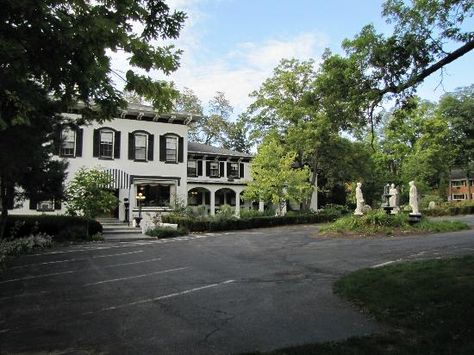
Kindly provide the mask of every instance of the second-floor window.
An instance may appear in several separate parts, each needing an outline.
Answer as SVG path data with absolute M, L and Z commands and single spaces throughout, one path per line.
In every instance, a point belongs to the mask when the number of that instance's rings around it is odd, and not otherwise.
M 188 160 L 187 167 L 187 175 L 191 177 L 196 177 L 197 175 L 197 161 L 193 160 Z
M 178 142 L 177 137 L 166 136 L 166 162 L 177 162 L 177 154 Z
M 230 163 L 228 166 L 229 170 L 228 172 L 228 176 L 231 177 L 235 178 L 239 177 L 239 163 Z
M 220 176 L 219 169 L 219 162 L 210 162 L 210 177 L 218 177 Z
M 135 134 L 135 150 L 134 148 L 135 154 L 135 160 L 144 161 L 147 159 L 147 142 L 148 138 L 147 134 L 142 133 L 139 133 Z
M 93 156 L 102 159 L 120 159 L 121 139 L 121 132 L 117 131 L 112 128 L 103 127 L 103 128 L 94 129 L 93 136 Z
M 99 154 L 101 158 L 108 158 L 112 159 L 113 157 L 114 145 L 114 132 L 105 130 L 100 131 L 100 149 Z
M 75 155 L 76 135 L 75 131 L 69 129 L 65 129 L 64 131 L 63 129 L 61 136 L 62 140 L 61 147 L 61 156 L 70 157 L 76 156 Z

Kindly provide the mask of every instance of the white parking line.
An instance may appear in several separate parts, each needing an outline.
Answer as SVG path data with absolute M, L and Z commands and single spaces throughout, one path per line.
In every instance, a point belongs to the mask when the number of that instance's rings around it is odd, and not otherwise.
M 190 267 L 183 267 L 181 268 L 169 269 L 150 273 L 120 278 L 105 280 L 92 283 L 88 283 L 83 285 L 83 287 L 97 285 L 101 284 L 114 282 L 132 279 L 145 277 L 153 275 L 171 272 L 185 270 L 183 269 L 187 269 Z
M 401 261 L 401 259 L 399 259 L 397 260 L 389 261 L 382 263 L 371 266 L 370 268 L 377 268 L 381 267 L 395 263 L 399 261 Z
M 149 259 L 140 261 L 124 263 L 116 264 L 111 265 L 103 266 L 103 268 L 108 268 L 121 266 L 130 265 L 145 263 L 150 262 L 161 260 L 161 258 L 152 258 L 154 259 Z
M 33 263 L 11 267 L 11 269 L 28 267 L 33 266 L 46 265 L 62 263 L 78 261 L 85 261 L 90 259 L 88 258 L 73 258 L 71 259 L 67 259 L 52 261 L 47 262 Z M 134 254 L 143 252 L 143 250 L 138 250 L 138 251 L 123 253 L 112 254 L 104 255 L 92 256 L 91 259 L 110 257 L 126 255 Z
M 113 254 L 103 255 L 92 256 L 93 259 L 97 258 L 101 258 L 117 256 L 127 255 L 141 253 L 143 252 L 143 250 L 139 250 L 137 251 L 122 253 Z
M 28 276 L 20 278 L 12 279 L 1 281 L 0 280 L 0 284 L 1 284 L 18 281 L 28 280 L 32 279 L 41 278 L 47 277 L 60 275 L 69 274 L 77 272 L 78 271 L 66 271 L 62 272 L 53 273 L 38 275 L 32 276 Z
M 107 307 L 94 312 L 87 312 L 82 315 L 88 315 L 93 314 L 98 312 L 102 312 L 114 310 L 137 305 L 149 303 L 161 300 L 175 297 L 199 291 L 206 289 L 217 287 L 222 285 L 229 284 L 235 282 L 235 280 L 229 280 L 218 283 L 216 283 L 194 288 L 174 293 L 153 298 L 150 298 L 136 301 L 119 305 Z

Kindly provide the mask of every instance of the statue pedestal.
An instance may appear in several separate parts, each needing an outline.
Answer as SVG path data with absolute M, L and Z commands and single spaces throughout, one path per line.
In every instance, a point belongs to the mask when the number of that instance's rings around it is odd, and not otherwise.
M 354 215 L 359 216 L 363 215 L 363 212 L 357 211 L 356 212 L 355 210 Z
M 414 224 L 420 222 L 421 220 L 422 215 L 420 213 L 414 214 L 416 213 L 409 213 L 408 220 L 408 221 L 410 224 Z

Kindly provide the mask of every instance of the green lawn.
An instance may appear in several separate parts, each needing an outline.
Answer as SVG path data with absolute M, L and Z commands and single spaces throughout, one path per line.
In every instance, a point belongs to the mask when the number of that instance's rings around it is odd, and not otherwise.
M 350 274 L 337 281 L 334 287 L 335 292 L 343 298 L 348 300 L 386 325 L 392 330 L 384 334 L 352 338 L 339 342 L 309 344 L 275 351 L 268 354 L 434 354 L 474 354 L 474 256 L 460 258 L 402 263 L 375 269 L 363 269 Z
M 414 224 L 409 223 L 407 214 L 403 213 L 395 215 L 388 215 L 382 211 L 373 211 L 361 216 L 356 216 L 352 215 L 341 217 L 334 222 L 320 229 L 320 235 L 338 236 L 342 235 L 357 236 L 398 235 L 424 233 L 432 233 L 458 231 L 465 229 L 470 229 L 466 223 L 459 221 L 455 221 L 439 220 L 435 221 L 425 217 L 422 218 L 421 222 Z

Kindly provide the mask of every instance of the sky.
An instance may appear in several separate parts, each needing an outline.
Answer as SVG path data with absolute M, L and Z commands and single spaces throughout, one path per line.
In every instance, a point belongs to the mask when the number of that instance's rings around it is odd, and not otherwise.
M 160 73 L 151 73 L 156 78 L 173 81 L 178 89 L 191 88 L 205 105 L 219 91 L 223 92 L 234 108 L 235 115 L 243 112 L 252 101 L 248 94 L 260 87 L 265 79 L 272 76 L 272 72 L 282 58 L 296 58 L 302 60 L 314 59 L 317 63 L 326 47 L 334 52 L 342 54 L 341 43 L 344 38 L 353 38 L 365 24 L 373 23 L 378 31 L 390 31 L 381 14 L 383 0 L 168 0 L 170 7 L 185 11 L 188 17 L 179 38 L 172 42 L 176 47 L 183 50 L 179 69 L 166 78 Z M 474 53 L 471 52 L 446 67 L 442 83 L 438 72 L 434 74 L 423 83 L 418 90 L 418 95 L 425 99 L 435 101 L 446 92 L 474 83 Z M 114 56 L 112 65 L 115 70 L 125 72 L 125 58 L 119 54 Z

